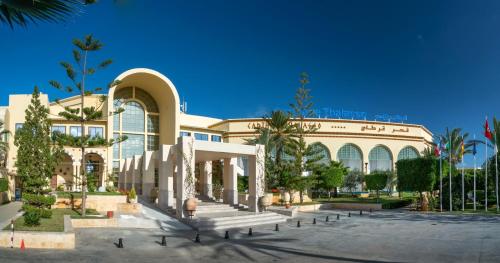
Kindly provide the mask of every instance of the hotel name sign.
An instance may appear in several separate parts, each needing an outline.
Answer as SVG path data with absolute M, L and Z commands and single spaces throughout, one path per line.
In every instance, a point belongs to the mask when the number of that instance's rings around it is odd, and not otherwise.
M 385 125 L 365 125 L 360 128 L 362 132 L 386 132 L 386 127 Z M 256 122 L 249 122 L 247 126 L 249 130 L 250 129 L 254 129 L 267 128 L 268 124 L 264 121 L 258 121 Z M 308 121 L 303 123 L 303 128 L 314 129 L 321 129 L 322 125 L 321 122 Z M 400 128 L 398 129 L 394 128 L 387 130 L 387 132 L 395 133 L 396 132 L 401 132 L 406 133 L 410 132 L 408 127 L 403 127 L 405 128 Z M 333 128 L 339 128 L 344 129 L 347 127 L 343 126 L 336 126 L 334 125 L 330 127 Z M 301 125 L 297 122 L 289 122 L 290 125 Z
M 322 108 L 313 110 L 316 117 L 321 118 L 343 119 L 366 120 L 368 116 L 367 112 L 346 110 L 344 109 L 337 109 L 325 107 L 326 108 Z M 384 113 L 382 114 L 378 114 L 374 115 L 374 121 L 398 122 L 404 122 L 408 120 L 407 115 L 393 114 L 388 114 Z

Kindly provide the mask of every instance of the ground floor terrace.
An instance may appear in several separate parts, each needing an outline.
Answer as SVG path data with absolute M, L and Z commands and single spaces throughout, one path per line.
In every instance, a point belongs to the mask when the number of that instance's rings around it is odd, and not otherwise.
M 225 231 L 200 232 L 201 243 L 194 243 L 196 233 L 192 230 L 114 229 L 81 229 L 77 231 L 76 243 L 77 249 L 69 251 L 27 249 L 23 252 L 18 249 L 0 248 L 0 262 L 67 262 L 69 257 L 75 262 L 243 262 L 500 262 L 500 256 L 500 217 L 428 214 L 394 211 L 359 215 L 354 213 L 348 218 L 348 211 L 331 210 L 312 213 L 299 213 L 298 218 L 279 225 L 279 232 L 275 231 L 275 225 L 265 225 L 253 227 L 253 236 L 248 236 L 248 229 L 229 229 L 229 239 L 224 239 Z M 124 249 L 116 248 L 117 238 L 123 238 Z M 161 236 L 166 236 L 167 246 L 163 248 L 160 244 Z M 301 220 L 301 228 L 297 227 L 297 220 Z M 330 218 L 329 222 L 325 222 L 326 216 Z M 312 223 L 315 217 L 318 223 Z M 340 214 L 339 221 L 335 218 Z
M 136 155 L 121 161 L 118 183 L 119 190 L 129 191 L 133 189 L 144 198 L 154 201 L 157 199 L 158 208 L 165 210 L 175 210 L 177 217 L 182 218 L 191 216 L 193 212 L 185 209 L 185 202 L 191 198 L 222 201 L 226 204 L 235 206 L 243 202 L 250 212 L 260 212 L 259 200 L 264 194 L 264 157 L 264 145 L 248 145 L 202 141 L 198 141 L 191 137 L 179 137 L 176 145 L 161 145 L 159 151 L 147 151 L 142 155 Z M 239 201 L 237 185 L 238 167 L 237 162 L 238 158 L 245 158 L 248 162 L 248 198 Z M 220 188 L 213 186 L 214 166 L 220 166 L 222 184 Z

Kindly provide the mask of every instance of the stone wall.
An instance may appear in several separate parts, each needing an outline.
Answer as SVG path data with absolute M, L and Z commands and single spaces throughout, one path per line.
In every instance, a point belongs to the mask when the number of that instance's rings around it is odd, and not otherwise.
M 127 202 L 127 197 L 124 195 L 109 195 L 111 196 L 103 195 L 87 195 L 87 209 L 93 209 L 104 212 L 107 211 L 117 211 L 118 207 L 118 204 Z M 82 199 L 78 198 L 72 200 L 69 198 L 57 198 L 56 202 L 53 208 L 70 208 L 74 207 L 76 208 L 80 208 Z

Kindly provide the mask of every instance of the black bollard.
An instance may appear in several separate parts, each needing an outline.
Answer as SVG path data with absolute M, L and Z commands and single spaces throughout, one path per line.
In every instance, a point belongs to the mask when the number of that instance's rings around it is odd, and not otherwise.
M 167 246 L 166 237 L 167 236 L 162 236 L 161 246 Z
M 195 240 L 195 243 L 201 243 L 200 236 L 201 235 L 197 232 Z
M 372 213 L 372 208 L 370 208 L 369 212 Z
M 277 223 L 275 226 L 275 231 L 279 231 L 279 226 Z
M 225 237 L 223 238 L 228 239 L 229 239 L 229 231 L 226 231 L 225 233 Z
M 349 217 L 351 217 L 351 213 L 349 211 L 348 216 Z
M 361 217 L 362 215 L 362 211 L 361 209 L 359 214 L 360 214 Z
M 326 217 L 326 222 L 329 222 L 329 216 Z
M 313 219 L 313 224 L 316 224 L 316 218 Z
M 337 214 L 337 220 L 341 219 L 340 218 L 340 214 Z
M 124 239 L 120 238 L 118 240 L 118 248 L 123 248 L 124 247 L 123 244 L 123 240 Z
M 301 220 L 297 221 L 297 227 L 300 228 L 301 226 L 300 221 Z
M 248 235 L 250 236 L 254 235 L 253 234 L 252 228 L 249 228 Z

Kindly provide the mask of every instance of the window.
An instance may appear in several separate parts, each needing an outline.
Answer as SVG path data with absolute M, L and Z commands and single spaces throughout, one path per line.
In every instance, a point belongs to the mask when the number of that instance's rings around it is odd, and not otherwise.
M 159 170 L 160 169 L 156 168 L 154 170 L 154 181 L 155 187 L 159 187 Z
M 148 151 L 155 151 L 159 149 L 159 136 L 155 135 L 148 135 L 147 138 L 147 147 Z
M 337 155 L 338 160 L 351 170 L 363 171 L 362 156 L 361 151 L 356 145 L 352 144 L 346 144 L 340 148 Z
M 66 134 L 66 127 L 64 126 L 52 126 L 51 130 L 52 134 L 58 133 L 59 134 Z
M 104 138 L 103 135 L 103 127 L 89 127 L 88 130 L 88 135 L 92 138 L 101 137 L 99 138 Z
M 371 172 L 376 171 L 391 171 L 392 169 L 392 159 L 391 154 L 387 148 L 383 146 L 377 146 L 371 150 L 369 154 L 369 158 L 370 170 Z
M 82 131 L 81 126 L 71 126 L 70 129 L 70 135 L 74 137 L 81 137 L 82 135 Z
M 194 135 L 196 140 L 208 141 L 208 134 L 195 133 Z
M 398 160 L 413 159 L 418 158 L 419 156 L 418 151 L 414 148 L 410 146 L 407 146 L 400 151 L 398 155 Z
M 155 115 L 148 115 L 147 132 L 150 133 L 159 133 L 159 116 Z
M 211 140 L 215 142 L 220 142 L 222 141 L 222 137 L 218 135 L 211 135 Z
M 119 152 L 120 154 L 120 144 L 122 143 L 117 143 L 113 144 L 113 159 L 120 159 Z M 120 136 L 119 133 L 114 133 L 113 135 L 113 139 L 116 141 Z
M 312 160 L 317 160 L 316 163 L 320 164 L 329 165 L 331 161 L 331 157 L 329 149 L 323 144 L 319 142 L 315 142 L 310 145 L 310 152 L 311 156 L 309 158 L 314 159 Z M 307 160 L 308 159 L 306 155 L 305 160 Z
M 122 153 L 122 158 L 130 158 L 134 156 L 135 155 L 142 155 L 144 152 L 144 145 L 145 143 L 144 138 L 145 140 L 144 135 L 130 134 L 123 134 L 128 137 L 128 139 L 121 143 Z
M 22 128 L 23 127 L 23 123 L 16 123 L 15 125 L 15 129 L 16 131 Z
M 144 117 L 145 112 L 141 104 L 135 101 L 131 101 L 126 103 L 124 107 L 125 110 L 122 114 L 122 130 L 130 132 L 144 132 L 145 124 L 145 115 Z
M 187 137 L 191 136 L 191 133 L 189 132 L 181 131 L 180 133 L 180 137 Z

